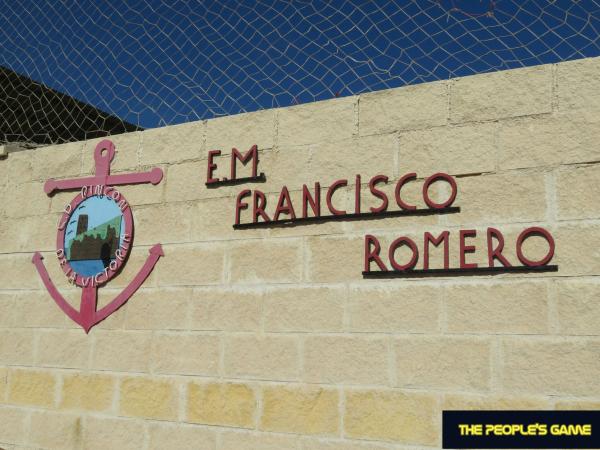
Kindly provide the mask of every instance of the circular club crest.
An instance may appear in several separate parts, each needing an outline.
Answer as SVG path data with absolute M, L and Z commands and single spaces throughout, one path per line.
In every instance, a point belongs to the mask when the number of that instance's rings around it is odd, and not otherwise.
M 57 254 L 61 267 L 71 282 L 81 287 L 98 286 L 106 283 L 118 273 L 126 261 L 132 246 L 133 226 L 133 218 L 130 206 L 122 194 L 113 187 L 100 185 L 83 187 L 78 195 L 66 206 L 59 223 L 57 238 Z

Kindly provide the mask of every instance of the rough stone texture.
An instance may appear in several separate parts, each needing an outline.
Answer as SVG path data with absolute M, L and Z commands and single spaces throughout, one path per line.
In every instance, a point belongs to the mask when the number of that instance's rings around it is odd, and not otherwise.
M 97 411 L 106 411 L 111 409 L 113 397 L 115 389 L 115 379 L 110 376 L 94 374 L 83 374 L 78 373 L 71 375 L 64 375 L 62 382 L 62 393 L 60 407 L 67 409 L 79 409 Z
M 77 448 L 81 446 L 82 438 L 82 420 L 80 416 L 73 414 L 67 414 L 52 412 L 34 412 L 31 416 L 31 421 L 29 441 L 35 448 L 54 449 L 58 450 L 66 448 Z
M 351 390 L 345 392 L 345 418 L 344 422 L 345 434 L 352 438 L 356 438 L 399 441 L 403 443 L 425 445 L 432 446 L 438 444 L 438 431 L 439 415 L 437 400 L 434 396 L 426 394 L 408 393 L 390 390 Z
M 355 126 L 355 117 L 356 97 L 345 98 L 307 104 L 277 110 L 277 145 L 284 149 L 292 145 L 296 145 L 339 141 L 350 137 L 354 134 Z
M 433 332 L 439 330 L 441 289 L 429 286 L 412 285 L 408 287 L 400 286 L 365 287 L 351 289 L 349 295 L 349 330 L 357 332 L 397 332 L 406 333 Z
M 388 90 L 361 95 L 359 102 L 359 130 L 361 135 L 366 135 L 444 125 L 447 120 L 448 101 L 447 82 L 435 82 L 431 83 L 411 86 L 400 89 Z
M 265 321 L 265 330 L 273 332 L 298 332 L 339 331 L 343 329 L 344 301 L 345 289 L 319 288 L 283 288 L 281 289 L 272 289 L 266 292 L 264 301 Z
M 600 395 L 600 386 L 597 382 L 600 371 L 600 360 L 597 356 L 600 351 L 600 342 L 596 339 L 576 341 L 564 339 L 551 339 L 519 340 L 508 339 L 502 344 L 503 361 L 501 375 L 503 390 L 512 393 L 534 393 L 550 395 L 596 396 Z
M 304 372 L 303 379 L 308 382 L 334 384 L 388 384 L 388 339 L 354 337 L 350 338 L 342 337 L 314 336 L 304 340 L 303 346 L 304 350 L 303 364 Z
M 158 423 L 152 423 L 149 428 L 150 439 L 149 444 L 149 449 L 162 450 L 169 448 L 180 449 L 214 450 L 216 447 L 216 433 L 212 430 L 194 426 L 162 424 Z
M 450 121 L 454 123 L 481 121 L 547 113 L 552 112 L 552 69 L 551 65 L 547 65 L 483 74 L 452 80 L 450 87 Z
M 573 281 L 565 280 L 557 283 L 557 295 L 558 325 L 560 334 L 587 335 L 597 336 L 600 335 L 600 304 L 598 301 L 600 294 L 600 284 L 595 282 Z
M 397 365 L 396 372 L 397 380 L 395 385 L 407 388 L 460 389 L 465 389 L 477 391 L 489 389 L 491 376 L 490 369 L 491 346 L 488 340 L 465 337 L 404 337 L 397 339 L 394 343 L 395 359 Z
M 285 336 L 255 336 L 247 334 L 229 336 L 225 341 L 224 348 L 225 348 L 224 369 L 227 376 L 238 378 L 245 378 L 271 380 L 294 380 L 299 378 L 299 344 L 297 338 Z
M 546 283 L 525 283 L 484 285 L 476 284 L 461 285 L 453 286 L 447 290 L 447 328 L 449 332 L 458 334 L 469 333 L 494 334 L 498 333 L 519 334 L 543 334 L 549 331 L 547 290 Z
M 398 161 L 400 173 L 416 172 L 419 177 L 427 177 L 438 172 L 444 172 L 454 175 L 488 172 L 494 171 L 496 164 L 496 143 L 497 123 L 485 123 L 462 126 L 439 127 L 400 133 L 400 149 Z
M 76 192 L 60 192 L 49 198 L 42 190 L 46 179 L 88 176 L 94 171 L 93 150 L 99 139 L 14 153 L 0 162 L 0 447 L 10 450 L 57 448 L 68 450 L 194 448 L 216 450 L 409 450 L 440 447 L 442 409 L 599 409 L 600 364 L 600 248 L 600 149 L 600 57 L 405 87 L 351 97 L 113 136 L 118 151 L 111 168 L 115 174 L 161 167 L 165 177 L 159 185 L 129 185 L 119 189 L 131 203 L 137 232 L 125 270 L 99 291 L 98 308 L 104 306 L 133 281 L 153 245 L 161 242 L 164 253 L 151 275 L 125 305 L 86 334 L 51 300 L 30 259 L 39 250 L 53 283 L 71 305 L 80 308 L 81 289 L 68 284 L 55 255 L 57 219 Z M 423 234 L 450 231 L 450 267 L 459 267 L 459 229 L 476 229 L 477 237 L 466 240 L 477 248 L 466 260 L 488 266 L 486 228 L 500 228 L 505 238 L 504 255 L 517 266 L 515 243 L 524 228 L 541 225 L 554 235 L 556 272 L 375 279 L 363 279 L 365 234 L 379 238 L 382 258 L 389 266 L 389 245 L 400 236 L 413 238 L 419 249 L 418 269 L 423 267 Z M 399 177 L 414 170 L 420 178 L 403 186 L 402 198 L 424 209 L 423 179 L 441 170 L 456 175 L 460 213 L 314 223 L 310 225 L 234 230 L 236 196 L 243 188 L 266 193 L 268 213 L 273 216 L 282 187 L 287 185 L 297 215 L 301 215 L 302 186 L 321 182 L 321 210 L 327 215 L 326 193 L 333 180 L 348 179 L 348 186 L 334 193 L 333 206 L 354 213 L 355 174 L 361 174 L 361 212 L 380 205 L 367 186 L 372 175 L 387 175 L 389 183 L 377 186 L 389 196 L 388 212 L 398 210 L 393 191 Z M 206 188 L 207 150 L 221 149 L 216 176 L 228 176 L 232 146 L 245 153 L 255 143 L 259 149 L 259 171 L 266 173 L 267 182 Z M 547 253 L 547 243 L 538 237 L 526 240 L 523 253 L 534 260 Z M 430 268 L 442 268 L 444 248 L 430 246 Z M 447 199 L 448 185 L 435 182 L 429 192 L 438 202 Z M 249 197 L 241 222 L 252 222 L 252 201 Z M 406 247 L 394 254 L 400 262 L 409 257 Z M 238 167 L 240 176 L 249 174 L 249 167 Z
M 23 405 L 41 406 L 48 408 L 54 406 L 56 378 L 51 372 L 44 371 L 17 369 L 10 369 L 8 376 L 8 403 Z
M 122 415 L 146 418 L 168 420 L 172 420 L 177 418 L 177 407 L 178 401 L 176 385 L 172 381 L 161 379 L 151 379 L 139 377 L 133 378 L 126 378 L 121 381 L 120 390 L 120 405 L 119 410 Z
M 255 391 L 249 386 L 244 384 L 224 383 L 210 383 L 190 382 L 188 386 L 187 409 L 187 420 L 194 423 L 231 426 L 245 428 L 253 428 L 254 422 L 254 416 L 257 405 Z
M 335 390 L 304 386 L 298 387 L 278 387 L 268 387 L 263 390 L 263 413 L 260 424 L 262 430 L 310 434 L 329 435 L 338 433 L 339 425 L 339 411 L 338 407 L 339 393 Z
M 145 425 L 141 422 L 129 419 L 88 416 L 85 421 L 84 434 L 85 438 L 86 448 L 90 450 L 104 450 L 108 449 L 133 450 L 138 450 L 140 437 L 144 436 L 145 430 Z

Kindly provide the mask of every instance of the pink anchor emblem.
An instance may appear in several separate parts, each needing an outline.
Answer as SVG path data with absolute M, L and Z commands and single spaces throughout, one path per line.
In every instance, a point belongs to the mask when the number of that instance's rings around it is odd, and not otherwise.
M 70 282 L 82 288 L 81 302 L 79 311 L 69 304 L 60 293 L 50 278 L 39 251 L 34 254 L 32 260 L 48 292 L 63 312 L 88 333 L 91 328 L 120 308 L 140 287 L 152 271 L 159 258 L 164 255 L 161 245 L 157 244 L 150 248 L 148 257 L 143 266 L 126 288 L 104 307 L 97 311 L 98 288 L 116 276 L 125 264 L 131 250 L 133 239 L 133 218 L 130 205 L 122 194 L 114 186 L 150 183 L 154 185 L 161 183 L 164 174 L 160 168 L 155 168 L 148 172 L 110 175 L 110 165 L 115 155 L 115 145 L 109 140 L 103 140 L 94 149 L 95 175 L 78 179 L 48 180 L 43 187 L 47 195 L 59 191 L 80 189 L 79 193 L 65 208 L 59 221 L 57 237 L 57 256 L 62 269 Z

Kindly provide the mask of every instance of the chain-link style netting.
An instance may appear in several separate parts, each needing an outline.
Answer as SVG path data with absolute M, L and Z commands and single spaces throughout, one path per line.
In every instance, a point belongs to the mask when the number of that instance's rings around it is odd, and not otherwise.
M 0 129 L 0 142 L 52 143 L 195 120 L 267 108 L 290 105 L 452 77 L 600 55 L 600 0 L 268 0 L 133 0 L 112 2 L 107 0 L 5 0 L 0 3 Z

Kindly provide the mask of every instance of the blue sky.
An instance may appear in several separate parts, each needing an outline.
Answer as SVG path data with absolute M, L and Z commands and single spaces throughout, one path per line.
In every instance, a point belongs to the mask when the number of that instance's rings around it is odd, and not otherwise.
M 459 76 L 600 55 L 600 0 L 495 0 L 379 0 L 211 1 L 157 0 L 106 1 L 0 0 L 0 64 L 142 127 L 155 127 L 229 114 L 300 103 Z

